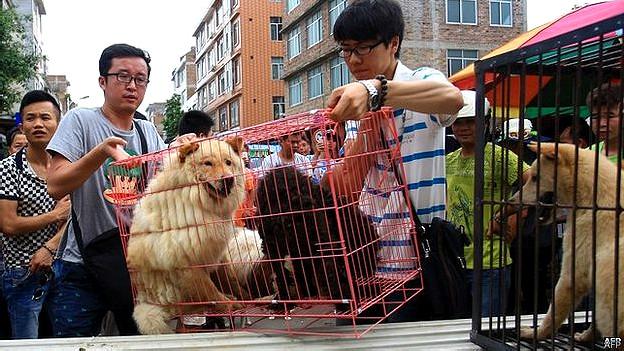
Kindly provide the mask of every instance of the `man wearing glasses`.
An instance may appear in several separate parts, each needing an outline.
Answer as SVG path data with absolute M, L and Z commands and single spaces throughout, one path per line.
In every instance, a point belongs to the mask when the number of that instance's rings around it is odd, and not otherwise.
M 148 121 L 133 119 L 134 114 L 144 98 L 150 75 L 150 59 L 147 52 L 126 44 L 114 44 L 102 52 L 99 62 L 99 84 L 104 94 L 104 104 L 98 108 L 80 108 L 69 111 L 61 122 L 57 133 L 46 148 L 52 156 L 51 167 L 48 177 L 48 190 L 53 197 L 58 199 L 70 194 L 72 201 L 71 221 L 64 242 L 59 249 L 59 259 L 54 263 L 53 268 L 56 278 L 50 292 L 54 336 L 61 337 L 98 335 L 103 317 L 108 310 L 113 312 L 120 334 L 125 335 L 137 334 L 137 329 L 132 318 L 133 304 L 129 275 L 126 267 L 111 196 L 104 196 L 111 191 L 106 175 L 108 163 L 128 155 L 134 155 L 161 150 L 165 146 L 154 125 Z
M 404 33 L 403 13 L 399 4 L 392 0 L 355 0 L 338 17 L 333 29 L 334 38 L 340 46 L 340 55 L 345 61 L 351 73 L 358 81 L 335 89 L 330 96 L 328 106 L 332 109 L 331 118 L 338 122 L 347 121 L 346 156 L 368 153 L 371 144 L 383 145 L 379 126 L 374 126 L 367 120 L 358 125 L 357 121 L 369 110 L 378 110 L 383 105 L 392 106 L 394 110 L 394 119 L 400 142 L 410 200 L 422 223 L 426 225 L 435 217 L 444 218 L 446 209 L 445 194 L 445 165 L 444 152 L 445 128 L 453 123 L 456 114 L 463 106 L 463 100 L 459 90 L 449 83 L 441 72 L 424 66 L 413 71 L 398 60 Z M 407 208 L 397 206 L 404 203 L 402 199 L 390 199 L 398 193 L 380 189 L 376 193 L 373 178 L 381 178 L 379 163 L 384 161 L 378 159 L 374 162 L 341 163 L 332 173 L 336 189 L 344 190 L 346 195 L 362 193 L 377 205 L 367 207 L 372 213 L 366 214 L 380 219 L 379 228 L 383 228 L 386 222 L 404 220 L 409 214 Z M 401 260 L 414 256 L 413 244 L 408 234 L 385 237 L 380 243 L 378 274 L 393 274 L 412 271 L 416 268 L 410 260 Z M 408 304 L 388 317 L 390 321 L 408 321 L 417 318 L 415 309 Z M 383 136 L 389 140 L 393 136 L 386 132 Z M 367 190 L 362 192 L 364 183 Z

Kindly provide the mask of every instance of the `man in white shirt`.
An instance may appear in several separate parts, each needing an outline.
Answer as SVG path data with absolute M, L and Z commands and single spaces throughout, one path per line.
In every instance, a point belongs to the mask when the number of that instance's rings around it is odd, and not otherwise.
M 306 157 L 296 152 L 298 144 L 301 140 L 301 133 L 295 133 L 293 134 L 287 135 L 280 137 L 279 143 L 281 148 L 278 152 L 272 154 L 264 158 L 261 168 L 265 173 L 275 168 L 289 165 L 293 165 L 301 172 L 309 176 L 311 176 L 312 171 L 310 162 Z

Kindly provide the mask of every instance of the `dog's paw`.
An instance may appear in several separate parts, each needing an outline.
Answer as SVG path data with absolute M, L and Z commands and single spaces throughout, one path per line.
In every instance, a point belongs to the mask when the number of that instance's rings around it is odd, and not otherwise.
M 520 338 L 523 339 L 528 340 L 532 340 L 534 337 L 534 332 L 535 328 L 531 327 L 521 327 L 520 332 Z
M 591 327 L 580 333 L 575 333 L 574 338 L 576 342 L 585 343 L 587 343 L 593 341 L 593 330 Z

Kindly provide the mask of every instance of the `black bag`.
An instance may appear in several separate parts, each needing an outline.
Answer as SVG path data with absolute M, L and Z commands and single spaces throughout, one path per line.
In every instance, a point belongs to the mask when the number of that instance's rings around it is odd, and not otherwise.
M 450 222 L 436 217 L 426 229 L 419 231 L 419 242 L 421 250 L 421 264 L 424 287 L 422 301 L 423 312 L 422 319 L 432 320 L 466 318 L 470 316 L 472 302 L 466 275 L 466 267 L 464 255 L 464 247 L 470 244 L 469 239 L 461 228 L 458 228 Z
M 415 297 L 414 304 L 419 312 L 414 320 L 434 320 L 464 318 L 470 317 L 472 301 L 466 274 L 466 267 L 464 253 L 464 246 L 468 246 L 470 242 L 462 229 L 458 228 L 450 222 L 438 217 L 433 218 L 432 223 L 426 227 L 420 222 L 415 207 L 411 206 L 412 215 L 416 225 L 416 230 L 421 251 L 421 262 L 423 285 L 424 289 L 420 296 Z M 400 170 L 395 163 L 391 161 L 391 166 L 399 184 L 404 185 Z M 385 148 L 389 148 L 387 141 L 382 136 L 382 142 Z M 411 201 L 408 195 L 406 201 Z M 380 131 L 383 136 L 383 130 Z
M 97 236 L 94 240 L 85 245 L 82 239 L 82 232 L 75 213 L 72 206 L 72 224 L 77 242 L 85 267 L 92 277 L 108 308 L 114 315 L 120 335 L 135 335 L 139 333 L 132 316 L 134 305 L 131 283 L 121 240 L 119 228 L 114 228 Z M 142 154 L 148 153 L 146 138 L 141 127 L 135 121 L 134 125 L 139 135 Z M 142 172 L 146 175 L 144 167 Z

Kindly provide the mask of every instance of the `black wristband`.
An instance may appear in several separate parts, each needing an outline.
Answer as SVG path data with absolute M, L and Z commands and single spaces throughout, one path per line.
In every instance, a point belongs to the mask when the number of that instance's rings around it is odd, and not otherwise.
M 45 244 L 44 243 L 42 247 L 48 251 L 53 258 L 55 257 L 56 253 Z
M 387 95 L 388 89 L 388 82 L 385 76 L 383 75 L 378 75 L 374 78 L 381 82 L 381 87 L 379 91 L 379 98 L 380 96 L 379 102 L 379 106 L 374 110 L 379 110 L 381 107 L 385 105 L 385 100 Z

